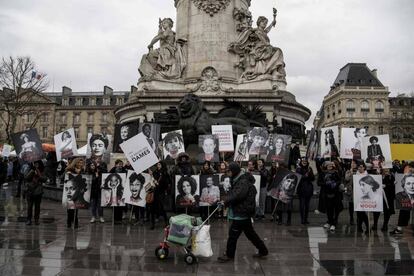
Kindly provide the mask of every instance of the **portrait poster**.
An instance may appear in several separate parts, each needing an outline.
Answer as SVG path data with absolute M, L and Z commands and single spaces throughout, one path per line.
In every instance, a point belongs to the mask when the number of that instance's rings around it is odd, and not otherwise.
M 136 173 L 140 173 L 160 161 L 149 144 L 144 134 L 140 133 L 135 136 L 121 144 L 121 148 Z
M 98 162 L 98 163 L 103 162 L 107 163 L 107 165 L 110 161 L 110 154 L 112 151 L 112 135 L 102 134 L 96 134 L 88 133 L 87 140 L 87 148 L 86 157 L 94 160 Z
M 140 173 L 138 174 L 134 171 L 128 169 L 124 193 L 124 202 L 135 206 L 146 207 L 146 195 L 145 186 L 151 182 L 153 178 L 149 174 L 145 173 Z
M 69 173 L 66 173 L 64 177 L 64 183 L 62 197 L 62 204 L 64 208 L 69 209 L 88 209 L 89 207 L 91 191 L 92 175 L 88 175 L 84 174 L 77 175 Z
M 392 163 L 390 142 L 388 133 L 384 135 L 378 135 L 368 136 L 363 138 L 362 159 L 367 163 L 371 163 L 374 168 L 392 168 Z
M 177 207 L 185 207 L 183 208 L 192 207 L 197 207 L 199 203 L 200 199 L 200 175 L 185 176 L 177 175 L 175 177 L 175 194 L 176 198 L 175 202 Z
M 203 163 L 206 161 L 215 162 L 219 162 L 219 140 L 217 136 L 212 134 L 208 134 L 206 135 L 199 135 L 198 148 L 198 154 L 197 159 L 199 163 Z
M 179 153 L 185 152 L 184 141 L 183 137 L 182 130 L 175 130 L 177 131 L 173 131 L 166 133 L 162 133 L 163 156 L 165 160 L 174 160 L 178 157 Z
M 213 125 L 211 126 L 212 130 L 212 134 L 217 136 L 219 140 L 219 152 L 232 152 L 234 151 L 234 147 L 233 134 L 232 125 Z
M 361 159 L 361 152 L 363 141 L 363 137 L 368 137 L 367 129 L 363 128 L 341 128 L 341 138 L 340 153 L 340 157 L 346 159 L 355 159 L 353 160 Z
M 395 197 L 396 207 L 397 209 L 410 210 L 414 208 L 414 174 L 406 174 L 396 173 L 395 176 Z
M 238 136 L 237 134 L 236 148 L 234 154 L 234 161 L 237 162 L 243 161 L 247 161 L 249 160 L 248 145 L 248 135 L 246 134 L 239 134 Z
M 312 128 L 310 135 L 309 141 L 306 154 L 307 159 L 312 160 L 313 160 L 317 157 L 318 153 L 318 147 L 319 143 L 318 132 L 315 128 Z
M 200 199 L 199 206 L 211 206 L 216 205 L 219 200 L 220 202 L 219 175 L 200 175 Z
M 353 189 L 354 211 L 383 212 L 383 196 L 382 179 L 382 175 L 364 175 L 355 174 L 353 177 Z
M 291 171 L 287 169 L 281 168 L 277 172 L 272 182 L 268 187 L 268 195 L 275 199 L 287 204 L 291 203 L 296 192 L 296 190 L 301 178 L 301 175 Z
M 255 199 L 257 208 L 259 205 L 260 191 L 260 187 L 261 177 L 262 176 L 253 174 L 253 176 L 255 180 L 254 186 L 255 186 L 257 192 L 256 195 Z
M 102 173 L 101 194 L 101 207 L 110 207 L 125 206 L 124 198 L 124 192 L 126 180 L 126 173 Z
M 225 174 L 218 174 L 219 178 L 220 200 L 225 200 L 231 188 L 231 177 Z
M 42 144 L 36 129 L 30 129 L 25 131 L 12 134 L 12 139 L 16 152 L 16 154 L 22 162 L 34 162 L 42 159 L 43 155 Z
M 57 161 L 61 161 L 63 159 L 67 159 L 75 155 L 77 155 L 77 146 L 75 133 L 73 128 L 70 128 L 54 136 L 54 140 L 56 152 Z
M 12 146 L 7 144 L 4 144 L 2 148 L 2 156 L 5 157 L 9 157 L 10 155 L 11 150 L 12 152 Z
M 248 151 L 249 155 L 267 155 L 268 149 L 268 145 L 269 133 L 267 128 L 265 127 L 254 127 L 248 131 Z
M 134 136 L 138 134 L 138 124 L 137 120 L 132 122 L 128 122 L 123 124 L 116 124 L 115 126 L 113 151 L 116 153 L 123 153 L 121 148 L 120 145 L 121 144 Z
M 288 167 L 292 137 L 290 135 L 274 134 L 270 134 L 269 143 L 269 152 L 266 160 L 269 162 L 278 162 L 279 164 L 283 164 Z
M 138 132 L 144 134 L 146 138 L 148 143 L 156 154 L 158 151 L 157 146 L 158 148 L 160 133 L 160 129 L 161 129 L 159 124 L 149 123 L 140 123 Z
M 333 126 L 331 127 L 321 128 L 321 141 L 320 139 L 321 156 L 323 158 L 338 158 L 339 156 L 339 135 L 338 126 Z

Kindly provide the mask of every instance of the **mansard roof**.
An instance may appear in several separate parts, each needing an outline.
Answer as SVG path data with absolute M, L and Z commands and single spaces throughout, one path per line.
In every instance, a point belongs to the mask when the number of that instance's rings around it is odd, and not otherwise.
M 366 63 L 349 63 L 340 69 L 340 71 L 331 88 L 334 88 L 338 86 L 343 84 L 346 86 L 357 86 L 378 87 L 385 87 L 379 80 L 376 76 L 376 70 L 371 70 L 367 67 Z

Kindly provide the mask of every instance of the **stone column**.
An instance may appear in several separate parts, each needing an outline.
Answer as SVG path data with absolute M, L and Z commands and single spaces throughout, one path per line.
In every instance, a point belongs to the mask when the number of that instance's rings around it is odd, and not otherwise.
M 187 67 L 183 78 L 188 81 L 199 78 L 203 69 L 210 66 L 216 69 L 218 76 L 223 78 L 224 81 L 237 81 L 237 71 L 234 66 L 238 58 L 236 55 L 229 53 L 227 49 L 229 44 L 237 39 L 236 23 L 233 17 L 233 11 L 235 7 L 248 9 L 250 5 L 250 0 L 222 0 L 210 1 L 210 4 L 205 4 L 208 1 L 196 0 L 175 0 L 175 4 L 177 11 L 176 37 L 187 39 L 188 54 Z

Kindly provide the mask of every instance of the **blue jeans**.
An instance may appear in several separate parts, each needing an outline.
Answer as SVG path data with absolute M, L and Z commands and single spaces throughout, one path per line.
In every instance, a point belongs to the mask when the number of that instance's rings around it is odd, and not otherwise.
M 103 217 L 103 208 L 101 206 L 101 200 L 100 198 L 96 199 L 91 198 L 90 202 L 90 206 L 92 214 L 93 217 L 97 217 L 98 214 L 100 216 L 98 217 Z

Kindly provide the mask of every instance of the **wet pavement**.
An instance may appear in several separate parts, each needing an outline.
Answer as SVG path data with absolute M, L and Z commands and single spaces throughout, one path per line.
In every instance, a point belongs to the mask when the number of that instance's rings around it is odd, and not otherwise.
M 254 226 L 269 248 L 270 253 L 267 258 L 258 260 L 253 258 L 254 248 L 243 235 L 239 240 L 236 256 L 234 262 L 222 264 L 216 261 L 218 255 L 224 251 L 229 223 L 222 220 L 213 220 L 211 228 L 213 258 L 200 258 L 198 264 L 188 265 L 184 262 L 184 255 L 181 248 L 171 248 L 169 257 L 161 262 L 155 257 L 154 250 L 163 239 L 162 222 L 158 223 L 155 230 L 150 230 L 148 225 L 111 225 L 112 209 L 105 209 L 105 223 L 89 224 L 90 216 L 87 210 L 79 210 L 80 226 L 77 230 L 66 228 L 66 211 L 59 202 L 43 200 L 40 225 L 26 226 L 24 222 L 25 201 L 13 197 L 9 190 L 1 189 L 0 210 L 0 275 L 74 275 L 78 276 L 109 275 L 246 275 L 406 275 L 414 275 L 414 233 L 412 228 L 407 228 L 402 236 L 394 237 L 380 231 L 368 235 L 356 233 L 356 227 L 347 225 L 349 219 L 347 210 L 341 213 L 340 224 L 334 234 L 322 228 L 326 220 L 325 215 L 312 213 L 310 220 L 311 224 L 307 226 L 299 225 L 299 214 L 294 212 L 292 226 L 278 225 L 268 220 L 254 223 Z M 391 220 L 391 227 L 395 224 L 398 215 L 394 215 Z

